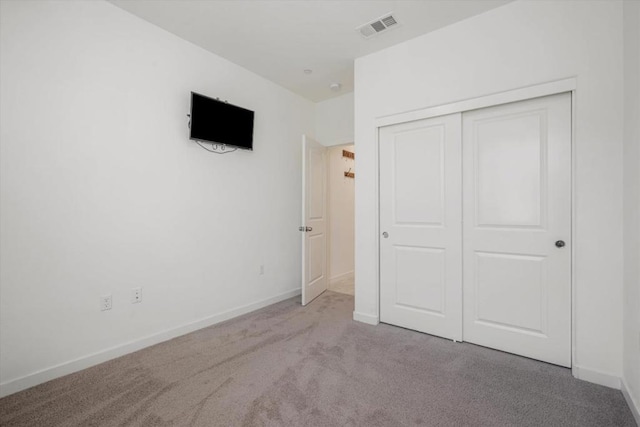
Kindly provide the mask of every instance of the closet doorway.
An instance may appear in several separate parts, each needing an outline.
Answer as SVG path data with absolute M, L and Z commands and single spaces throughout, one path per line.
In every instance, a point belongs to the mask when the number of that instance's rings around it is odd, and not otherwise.
M 571 365 L 571 93 L 550 96 L 386 126 L 379 128 L 380 171 L 380 321 L 452 339 L 465 341 L 564 366 Z

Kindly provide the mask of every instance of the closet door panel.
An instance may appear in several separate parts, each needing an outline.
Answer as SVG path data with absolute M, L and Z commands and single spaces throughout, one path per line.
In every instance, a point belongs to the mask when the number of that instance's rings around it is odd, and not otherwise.
M 460 341 L 462 335 L 461 206 L 461 114 L 446 116 L 390 126 L 380 129 L 380 251 L 380 319 L 384 322 Z
M 562 94 L 463 113 L 463 179 L 464 340 L 478 344 L 564 366 L 571 366 L 571 94 Z

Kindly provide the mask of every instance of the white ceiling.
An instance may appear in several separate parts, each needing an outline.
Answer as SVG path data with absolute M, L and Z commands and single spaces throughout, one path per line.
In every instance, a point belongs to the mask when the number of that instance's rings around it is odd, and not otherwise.
M 354 59 L 462 20 L 502 5 L 511 0 L 290 0 L 109 0 L 114 4 L 178 36 L 250 70 L 312 101 L 321 101 L 353 90 Z M 370 39 L 364 39 L 354 28 L 392 11 L 401 25 L 379 34 Z M 330 91 L 329 84 L 339 82 L 343 86 L 340 92 Z M 314 70 L 310 75 L 303 73 L 304 68 Z

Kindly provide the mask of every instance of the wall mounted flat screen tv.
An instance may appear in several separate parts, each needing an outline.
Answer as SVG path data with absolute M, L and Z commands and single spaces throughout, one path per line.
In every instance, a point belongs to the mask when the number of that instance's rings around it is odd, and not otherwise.
M 194 140 L 227 145 L 249 150 L 253 149 L 254 112 L 222 101 L 191 92 L 190 139 Z

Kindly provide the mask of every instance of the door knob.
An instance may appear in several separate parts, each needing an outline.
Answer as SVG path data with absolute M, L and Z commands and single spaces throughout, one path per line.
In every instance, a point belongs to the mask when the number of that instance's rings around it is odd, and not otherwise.
M 383 232 L 382 235 L 384 238 L 388 238 L 389 234 L 387 232 Z
M 314 229 L 311 227 L 305 227 L 305 231 L 308 232 L 312 231 Z
M 555 242 L 555 246 L 559 248 L 561 248 L 565 246 L 565 242 L 563 240 L 559 240 Z

